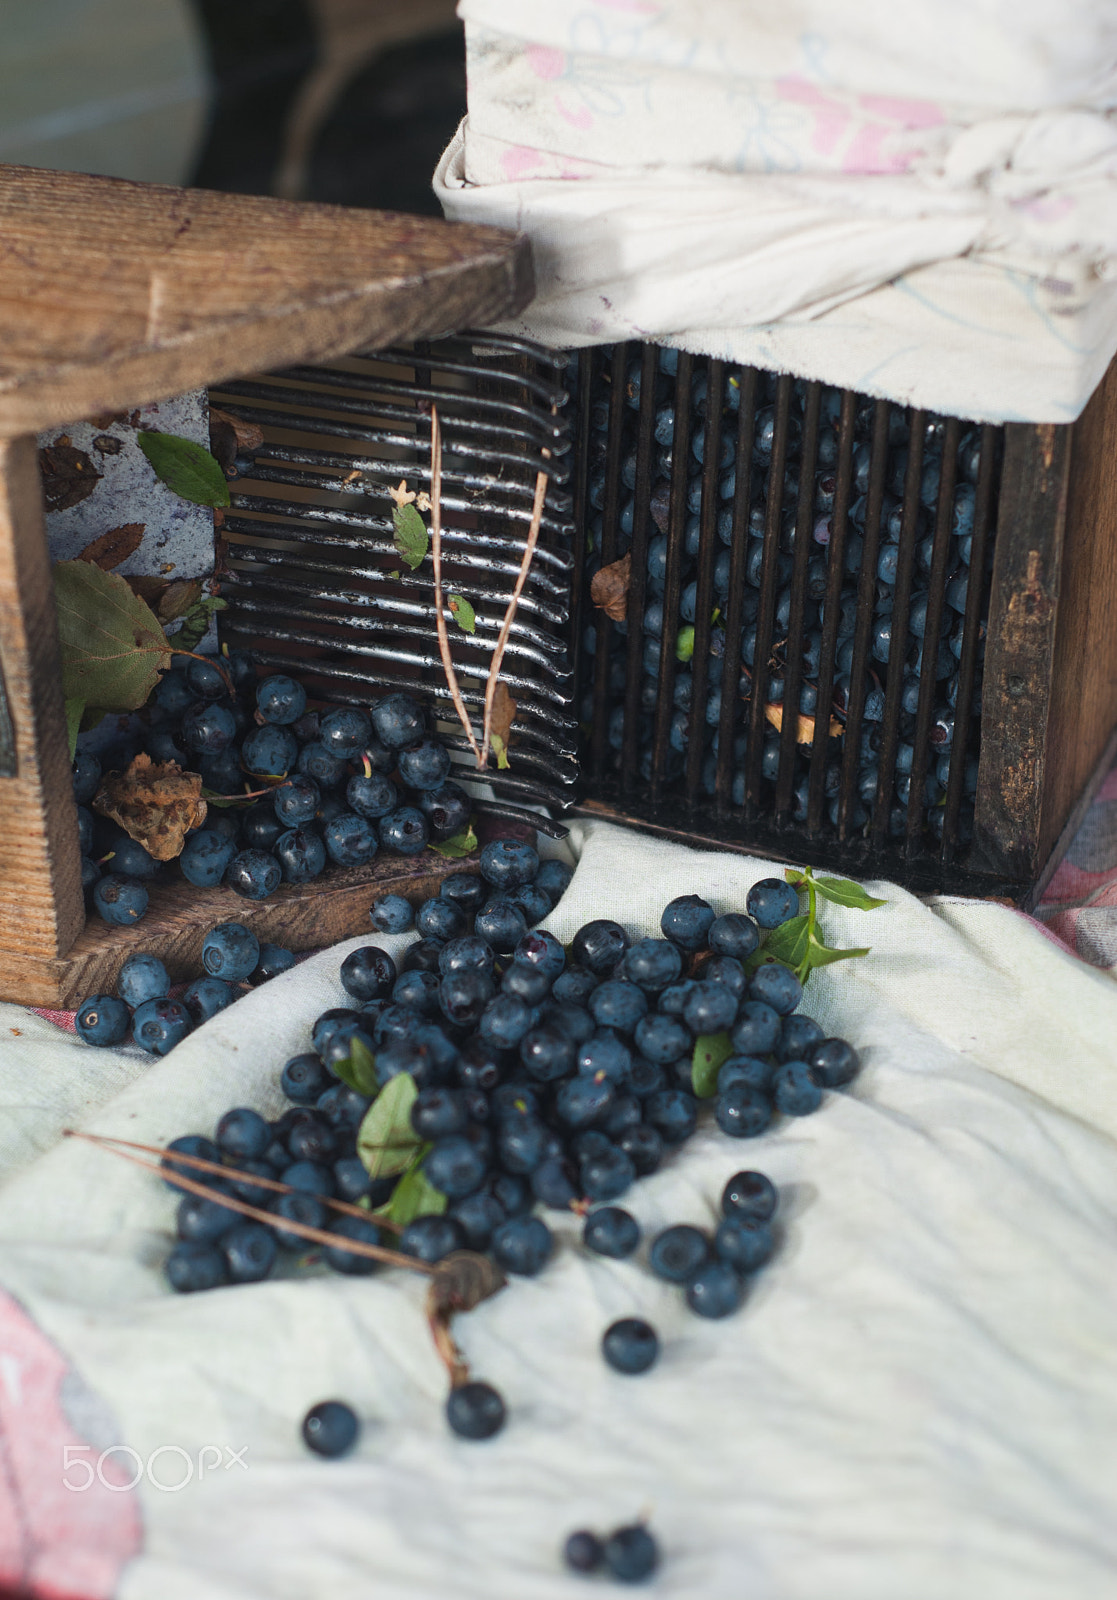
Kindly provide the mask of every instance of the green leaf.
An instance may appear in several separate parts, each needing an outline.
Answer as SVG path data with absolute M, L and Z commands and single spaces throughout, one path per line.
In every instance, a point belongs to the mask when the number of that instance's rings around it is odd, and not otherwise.
M 111 713 L 136 710 L 146 702 L 172 652 L 156 615 L 119 574 L 104 571 L 91 562 L 76 560 L 55 563 L 53 575 L 58 618 L 63 696 L 67 700 L 78 700 Z
M 431 844 L 429 847 L 447 859 L 460 859 L 472 853 L 478 846 L 478 841 L 471 822 L 465 829 L 443 841 Z
M 81 722 L 85 709 L 85 701 L 79 698 L 68 698 L 65 702 L 65 711 L 67 726 L 70 760 L 73 761 L 76 750 L 76 744 Z
M 142 430 L 137 433 L 138 442 L 158 478 L 180 497 L 194 504 L 213 507 L 230 505 L 230 495 L 224 472 L 215 457 L 201 445 L 177 435 Z
M 870 954 L 870 947 L 843 949 L 832 949 L 812 937 L 807 956 L 808 970 L 848 959 L 858 958 Z
M 354 1037 L 350 1043 L 350 1053 L 348 1057 L 332 1063 L 332 1071 L 349 1086 L 364 1096 L 373 1097 L 378 1093 L 379 1083 L 375 1068 L 375 1058 L 361 1039 Z
M 493 732 L 491 736 L 491 746 L 496 756 L 498 770 L 506 770 L 510 767 L 505 740 L 500 734 Z
M 429 1183 L 420 1165 L 417 1161 L 398 1182 L 389 1202 L 372 1215 L 382 1215 L 401 1226 L 405 1226 L 421 1215 L 438 1215 L 444 1213 L 448 1204 L 447 1197 Z M 430 1146 L 420 1147 L 424 1153 Z
M 460 628 L 469 634 L 475 634 L 476 628 L 476 622 L 475 611 L 471 604 L 461 595 L 451 594 L 449 598 L 449 608 Z
M 429 544 L 429 533 L 418 512 L 412 504 L 393 507 L 394 545 L 403 560 L 414 572 L 426 557 Z
M 696 1039 L 692 1060 L 692 1082 L 695 1094 L 700 1098 L 711 1098 L 716 1092 L 718 1070 L 733 1053 L 733 1047 L 728 1032 L 711 1036 L 700 1036 Z
M 400 1073 L 389 1080 L 366 1113 L 358 1131 L 357 1152 L 371 1178 L 389 1176 L 404 1172 L 414 1158 L 419 1141 L 410 1124 L 410 1110 L 417 1096 L 416 1084 L 409 1073 Z
M 830 877 L 820 877 L 813 879 L 816 891 L 835 904 L 868 911 L 888 903 L 882 899 L 870 897 L 862 887 L 852 880 Z
M 769 933 L 767 940 L 746 962 L 746 970 L 751 973 L 766 962 L 774 960 L 797 971 L 807 956 L 810 939 L 810 918 L 805 914 L 791 919 Z
M 694 652 L 695 630 L 693 625 L 686 625 L 679 631 L 676 641 L 676 656 L 679 661 L 684 662 L 691 660 Z
M 207 632 L 214 613 L 227 608 L 227 602 L 219 598 L 205 597 L 187 612 L 183 619 L 181 627 L 171 636 L 176 650 L 195 650 Z

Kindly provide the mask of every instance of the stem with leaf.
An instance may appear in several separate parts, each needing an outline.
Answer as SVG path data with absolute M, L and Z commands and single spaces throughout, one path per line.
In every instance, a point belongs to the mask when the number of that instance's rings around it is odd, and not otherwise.
M 444 614 L 442 585 L 441 494 L 442 449 L 440 424 L 436 406 L 431 405 L 431 532 L 435 617 L 439 651 L 447 683 L 456 712 L 468 739 L 479 768 L 484 766 L 484 759 L 478 746 L 470 718 L 462 697 L 450 650 L 448 631 Z
M 512 596 L 509 602 L 493 654 L 486 686 L 482 749 L 478 762 L 479 768 L 486 766 L 492 741 L 493 708 L 504 654 L 520 598 L 522 594 L 538 541 L 547 486 L 547 475 L 541 470 L 537 475 L 531 521 L 524 553 Z

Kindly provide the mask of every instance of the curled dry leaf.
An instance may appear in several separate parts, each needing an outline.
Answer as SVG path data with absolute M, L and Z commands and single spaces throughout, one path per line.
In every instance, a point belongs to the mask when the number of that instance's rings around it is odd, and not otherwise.
M 228 426 L 232 430 L 237 446 L 241 449 L 258 449 L 264 442 L 264 432 L 258 425 L 245 421 L 222 409 L 211 407 L 209 412 L 211 425 L 215 422 Z
M 517 713 L 517 703 L 513 698 L 505 682 L 501 679 L 497 685 L 494 697 L 491 725 L 491 744 L 498 757 L 498 767 L 507 768 L 509 764 L 507 757 L 511 727 Z
M 148 755 L 140 753 L 123 774 L 109 774 L 93 802 L 94 809 L 117 823 L 158 861 L 171 860 L 181 853 L 187 831 L 204 825 L 208 807 L 201 796 L 202 782 L 200 774 L 182 771 L 174 762 L 155 764 Z
M 75 559 L 94 564 L 105 571 L 112 570 L 136 551 L 142 542 L 146 527 L 145 523 L 129 523 L 109 530 L 84 548 Z
M 92 494 L 101 476 L 94 466 L 90 455 L 61 440 L 39 450 L 39 460 L 45 506 L 48 511 L 60 511 L 68 509 L 80 503 Z
M 810 746 L 814 742 L 816 718 L 799 713 L 798 717 L 797 744 Z M 782 730 L 783 714 L 783 705 L 770 703 L 765 706 L 765 715 L 770 724 L 778 731 Z M 831 716 L 828 731 L 828 737 L 840 737 L 844 731 L 842 725 Z
M 157 604 L 157 616 L 161 622 L 166 623 L 182 618 L 200 602 L 203 591 L 201 581 L 194 579 L 180 579 L 167 584 Z
M 623 557 L 598 571 L 591 581 L 591 597 L 595 605 L 601 608 L 611 620 L 619 622 L 625 619 L 627 611 L 627 598 L 631 576 L 631 552 Z

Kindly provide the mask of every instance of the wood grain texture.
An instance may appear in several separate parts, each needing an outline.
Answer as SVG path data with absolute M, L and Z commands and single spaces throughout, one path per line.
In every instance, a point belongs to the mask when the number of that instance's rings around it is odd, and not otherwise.
M 980 870 L 1001 873 L 1026 885 L 1035 876 L 1039 865 L 1040 820 L 1043 808 L 1056 621 L 1058 612 L 1071 452 L 1071 429 L 1065 426 L 1010 424 L 1005 427 L 1004 457 L 985 657 L 978 786 L 976 798 L 974 844 L 969 865 Z
M 1115 361 L 1073 428 L 1066 524 L 1054 657 L 1043 803 L 1039 837 L 1039 861 L 1048 856 L 1095 770 L 1117 725 L 1117 365 Z
M 46 961 L 63 953 L 79 932 L 84 921 L 76 811 L 73 795 L 59 670 L 57 624 L 41 499 L 36 440 L 0 441 L 0 664 L 14 736 L 16 775 L 0 777 L 0 969 L 11 951 Z
M 52 959 L 35 952 L 21 954 L 0 950 L 0 999 L 44 1007 L 72 1010 L 93 993 L 114 992 L 119 969 L 130 954 L 143 951 L 162 958 L 175 982 L 202 976 L 201 951 L 205 933 L 220 921 L 236 921 L 251 927 L 261 941 L 268 940 L 297 951 L 319 948 L 364 933 L 371 944 L 378 942 L 368 916 L 373 900 L 385 893 L 400 893 L 415 905 L 435 894 L 448 874 L 475 866 L 475 860 L 445 860 L 429 849 L 417 858 L 389 857 L 361 868 L 335 870 L 310 885 L 285 885 L 263 902 L 249 902 L 224 886 L 204 891 L 181 881 L 152 887 L 148 912 L 138 925 L 123 929 L 111 928 L 94 916 L 64 956 Z
M 528 240 L 502 230 L 411 216 L 142 184 L 77 174 L 0 165 L 0 437 L 12 437 L 103 412 L 119 410 L 251 372 L 328 358 L 493 322 L 526 306 L 533 288 Z

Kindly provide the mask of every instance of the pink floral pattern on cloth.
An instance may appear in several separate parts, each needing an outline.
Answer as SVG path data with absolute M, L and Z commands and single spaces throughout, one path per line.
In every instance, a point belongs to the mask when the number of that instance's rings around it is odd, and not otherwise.
M 97 1402 L 65 1359 L 14 1298 L 0 1290 L 0 1594 L 26 1596 L 30 1600 L 108 1600 L 116 1594 L 123 1569 L 142 1547 L 142 1526 L 132 1461 L 106 1448 L 114 1441 L 88 1437 L 97 1430 Z
M 1091 965 L 1105 969 L 1117 969 L 1117 767 L 1113 768 L 1104 781 L 1074 840 L 1047 889 L 1036 916 L 1059 941 Z

